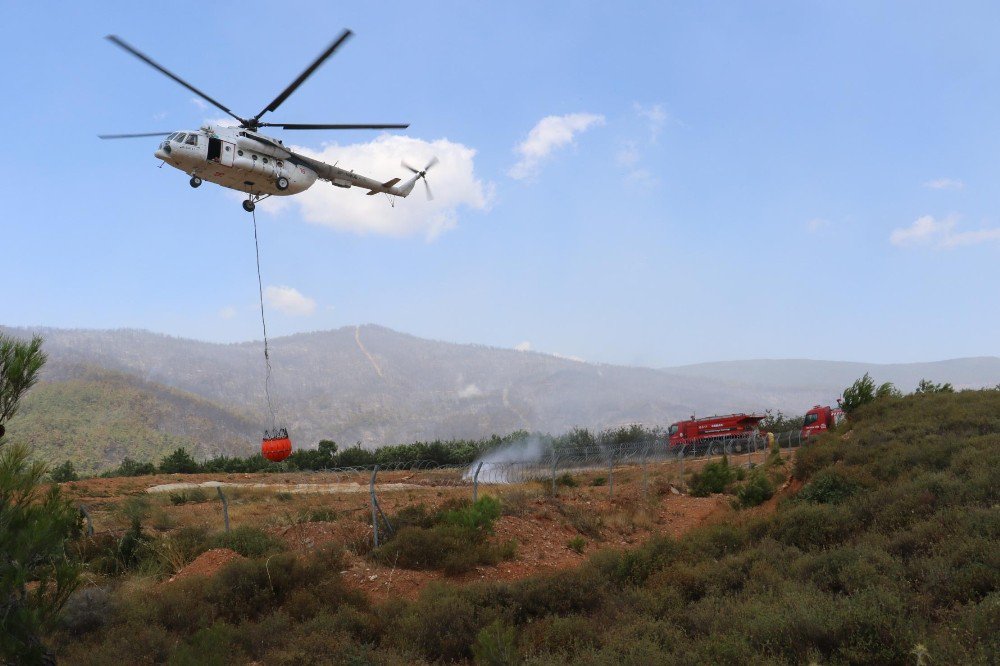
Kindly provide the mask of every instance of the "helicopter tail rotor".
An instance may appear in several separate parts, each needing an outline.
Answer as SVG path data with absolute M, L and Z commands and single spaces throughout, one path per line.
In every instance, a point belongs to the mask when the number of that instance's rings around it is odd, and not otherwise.
M 435 155 L 423 169 L 418 169 L 410 165 L 404 161 L 400 162 L 402 166 L 415 174 L 408 184 L 409 188 L 405 191 L 409 192 L 415 184 L 417 180 L 423 180 L 427 198 L 428 201 L 432 201 L 434 198 L 426 178 L 426 173 L 440 161 Z

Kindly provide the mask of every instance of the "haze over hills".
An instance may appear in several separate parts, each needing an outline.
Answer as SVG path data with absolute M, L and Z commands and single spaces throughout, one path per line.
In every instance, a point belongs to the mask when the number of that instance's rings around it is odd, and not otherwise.
M 838 392 L 868 371 L 877 383 L 889 381 L 905 392 L 912 391 L 922 378 L 938 382 L 950 382 L 957 388 L 978 388 L 997 385 L 1000 381 L 1000 357 L 975 357 L 930 362 L 885 364 L 797 359 L 777 360 L 753 360 L 705 363 L 667 368 L 666 373 L 734 383 L 748 383 L 761 387 L 769 386 L 790 389 L 797 388 Z
M 992 386 L 1000 382 L 1000 358 L 964 359 L 927 364 L 886 365 L 816 361 L 744 361 L 655 369 L 594 364 L 539 353 L 427 340 L 371 325 L 281 337 L 272 341 L 273 395 L 281 424 L 287 424 L 298 446 L 313 447 L 320 438 L 333 438 L 343 446 L 359 441 L 365 446 L 443 438 L 480 437 L 522 429 L 558 433 L 575 426 L 602 428 L 631 423 L 662 425 L 695 414 L 772 409 L 798 415 L 817 402 L 832 402 L 844 387 L 867 370 L 879 381 L 893 381 L 910 391 L 922 377 L 951 382 L 960 387 Z M 0 330 L 23 338 L 35 331 L 43 336 L 49 359 L 38 392 L 44 396 L 60 383 L 77 382 L 86 374 L 90 394 L 117 393 L 125 386 L 151 399 L 135 401 L 135 410 L 171 414 L 166 420 L 146 420 L 144 427 L 165 434 L 164 446 L 174 446 L 177 420 L 193 410 L 201 419 L 187 424 L 186 436 L 199 454 L 252 452 L 259 444 L 259 433 L 269 422 L 265 400 L 262 343 L 214 344 L 136 330 L 5 329 Z M 114 464 L 122 450 L 101 441 L 89 445 L 107 453 L 95 456 Z M 41 411 L 26 408 L 22 421 L 41 417 Z M 108 408 L 98 399 L 91 409 L 96 413 Z M 95 437 L 93 426 L 76 436 Z M 157 447 L 142 445 L 152 458 Z

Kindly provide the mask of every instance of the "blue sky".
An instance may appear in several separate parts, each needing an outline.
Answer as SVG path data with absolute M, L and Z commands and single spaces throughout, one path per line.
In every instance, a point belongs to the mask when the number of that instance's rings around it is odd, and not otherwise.
M 97 133 L 189 129 L 223 114 L 192 102 L 193 95 L 101 39 L 114 32 L 243 115 L 255 114 L 346 26 L 357 34 L 272 116 L 290 122 L 411 122 L 402 140 L 368 132 L 275 133 L 289 142 L 329 156 L 371 164 L 378 179 L 404 175 L 397 162 L 444 151 L 429 179 L 438 199 L 429 204 L 419 191 L 396 206 L 319 182 L 306 195 L 259 212 L 265 286 L 273 287 L 268 326 L 279 335 L 370 322 L 430 338 L 532 349 L 604 362 L 660 366 L 710 360 L 799 357 L 887 362 L 998 354 L 1000 230 L 996 185 L 1000 180 L 1000 45 L 993 34 L 1000 12 L 993 3 L 865 2 L 563 3 L 379 3 L 337 8 L 333 3 L 173 3 L 169 5 L 1 3 L 6 100 L 0 111 L 5 134 L 1 158 L 3 272 L 15 281 L 0 301 L 0 324 L 98 328 L 137 327 L 210 341 L 259 339 L 252 227 L 235 194 L 209 184 L 193 191 L 182 172 L 156 166 L 155 139 L 99 141 Z M 519 168 L 526 151 L 537 159 Z

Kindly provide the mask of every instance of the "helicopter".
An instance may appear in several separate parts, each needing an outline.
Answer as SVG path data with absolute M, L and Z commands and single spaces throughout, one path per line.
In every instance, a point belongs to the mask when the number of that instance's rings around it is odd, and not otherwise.
M 276 127 L 286 130 L 387 130 L 408 128 L 408 124 L 314 124 L 261 122 L 264 114 L 275 111 L 291 94 L 352 36 L 350 29 L 345 31 L 269 104 L 255 116 L 244 118 L 173 73 L 115 35 L 107 35 L 108 40 L 195 94 L 200 98 L 238 121 L 238 125 L 206 124 L 195 130 L 99 135 L 99 139 L 117 139 L 161 136 L 165 137 L 154 152 L 156 158 L 190 176 L 189 186 L 197 188 L 207 181 L 248 194 L 242 205 L 247 212 L 253 212 L 257 203 L 271 196 L 289 196 L 305 191 L 319 179 L 341 188 L 357 187 L 366 190 L 369 196 L 381 193 L 392 196 L 408 197 L 418 180 L 423 180 L 428 200 L 434 199 L 425 175 L 439 160 L 434 156 L 422 170 L 401 162 L 413 175 L 402 183 L 400 177 L 380 181 L 298 153 L 285 146 L 281 140 L 261 133 L 259 128 Z

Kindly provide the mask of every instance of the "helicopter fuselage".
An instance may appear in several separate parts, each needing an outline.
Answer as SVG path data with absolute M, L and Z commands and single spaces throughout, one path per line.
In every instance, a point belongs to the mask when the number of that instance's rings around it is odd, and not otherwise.
M 197 131 L 181 131 L 170 134 L 154 152 L 155 157 L 191 176 L 229 188 L 256 195 L 272 195 L 281 196 L 297 194 L 311 187 L 317 179 L 317 174 L 289 151 L 278 140 L 239 128 L 206 126 Z

